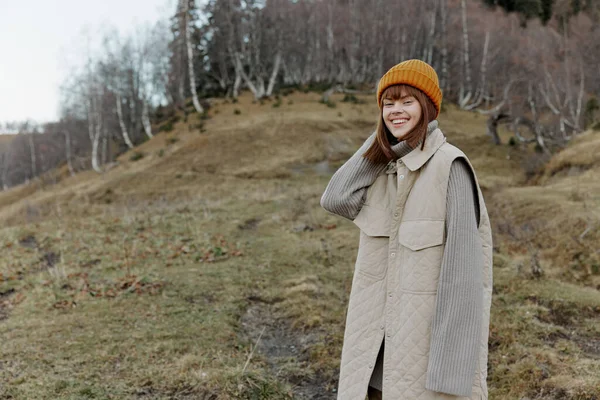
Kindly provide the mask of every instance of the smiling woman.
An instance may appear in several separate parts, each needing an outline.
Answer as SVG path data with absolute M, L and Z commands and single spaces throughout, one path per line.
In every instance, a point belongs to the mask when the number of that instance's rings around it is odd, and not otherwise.
M 359 247 L 348 307 L 341 361 L 338 400 L 382 399 L 461 400 L 487 400 L 487 351 L 492 281 L 492 236 L 487 210 L 471 163 L 463 152 L 447 142 L 436 120 L 440 110 L 442 97 L 437 75 L 431 66 L 419 60 L 410 60 L 392 67 L 380 80 L 377 99 L 380 110 L 377 129 L 360 148 L 333 176 L 321 198 L 322 208 L 353 221 L 360 229 Z

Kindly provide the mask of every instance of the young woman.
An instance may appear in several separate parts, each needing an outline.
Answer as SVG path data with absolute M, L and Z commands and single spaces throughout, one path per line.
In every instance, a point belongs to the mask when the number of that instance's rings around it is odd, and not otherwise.
M 442 98 L 437 75 L 431 66 L 419 60 L 408 60 L 391 68 L 379 81 L 377 96 L 380 112 L 377 129 L 348 161 L 336 171 L 321 198 L 321 205 L 328 211 L 353 221 L 360 229 L 360 240 L 348 308 L 341 360 L 338 400 L 346 400 L 383 399 L 389 400 L 487 399 L 487 351 L 492 285 L 492 237 L 487 211 L 472 165 L 462 151 L 448 143 L 437 122 Z

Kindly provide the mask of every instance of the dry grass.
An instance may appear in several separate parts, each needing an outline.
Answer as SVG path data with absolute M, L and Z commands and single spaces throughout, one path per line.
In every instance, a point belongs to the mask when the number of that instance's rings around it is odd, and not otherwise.
M 30 185 L 0 194 L 0 245 L 3 249 L 0 272 L 0 340 L 11 345 L 0 347 L 0 398 L 33 399 L 242 399 L 335 398 L 344 321 L 358 239 L 354 224 L 322 211 L 318 201 L 332 171 L 354 152 L 374 127 L 375 104 L 346 104 L 334 95 L 335 108 L 318 103 L 319 95 L 298 93 L 275 102 L 254 103 L 246 94 L 237 104 L 217 100 L 200 130 L 196 113 L 136 149 L 145 156 L 134 162 L 128 153 L 101 176 L 87 171 L 40 190 Z M 439 119 L 449 141 L 463 149 L 474 163 L 496 225 L 495 291 L 490 346 L 490 390 L 492 399 L 593 399 L 599 397 L 600 294 L 591 286 L 598 274 L 587 260 L 587 244 L 582 248 L 578 269 L 566 266 L 557 254 L 571 241 L 570 232 L 583 233 L 573 217 L 582 218 L 599 210 L 593 166 L 577 177 L 554 178 L 541 187 L 524 187 L 526 177 L 522 167 L 533 153 L 513 146 L 493 146 L 484 134 L 485 118 L 450 108 Z M 529 263 L 536 250 L 546 273 L 541 278 L 530 274 Z M 580 272 L 589 266 L 588 278 L 574 278 L 563 271 Z M 583 244 L 597 237 L 597 228 L 583 236 Z M 586 198 L 584 186 L 583 182 L 594 185 Z M 559 232 L 568 225 L 569 236 Z

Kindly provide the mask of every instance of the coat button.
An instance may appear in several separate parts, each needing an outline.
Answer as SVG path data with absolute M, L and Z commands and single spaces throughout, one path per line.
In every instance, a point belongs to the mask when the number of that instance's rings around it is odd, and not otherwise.
M 398 217 L 398 213 L 394 213 L 394 217 Z
M 400 175 L 399 178 L 400 179 L 404 179 L 404 175 Z
M 392 251 L 391 256 L 394 257 L 395 255 L 394 251 L 393 253 Z
M 369 366 L 369 369 L 372 369 L 373 367 L 373 366 L 371 363 Z
M 381 325 L 380 328 L 382 331 L 384 329 L 384 325 Z
M 393 294 L 391 293 L 390 292 L 388 296 L 391 298 L 393 297 Z

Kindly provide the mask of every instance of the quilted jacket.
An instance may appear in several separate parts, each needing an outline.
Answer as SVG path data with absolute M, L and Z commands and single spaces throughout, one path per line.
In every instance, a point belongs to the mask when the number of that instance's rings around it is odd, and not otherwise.
M 492 289 L 492 239 L 490 223 L 482 194 L 475 176 L 481 217 L 478 230 L 482 246 L 483 262 L 483 311 L 478 363 L 473 379 L 472 393 L 470 397 L 460 397 L 426 390 L 425 383 L 428 363 L 431 328 L 441 263 L 444 250 L 446 203 L 450 166 L 455 159 L 464 158 L 472 166 L 463 152 L 447 142 L 442 132 L 437 128 L 428 138 L 423 150 L 416 149 L 394 162 L 398 174 L 381 174 L 368 189 L 366 200 L 353 222 L 360 228 L 360 239 L 346 320 L 337 400 L 364 400 L 370 378 L 382 340 L 385 340 L 383 379 L 383 399 L 395 400 L 488 399 L 486 382 L 489 323 Z

